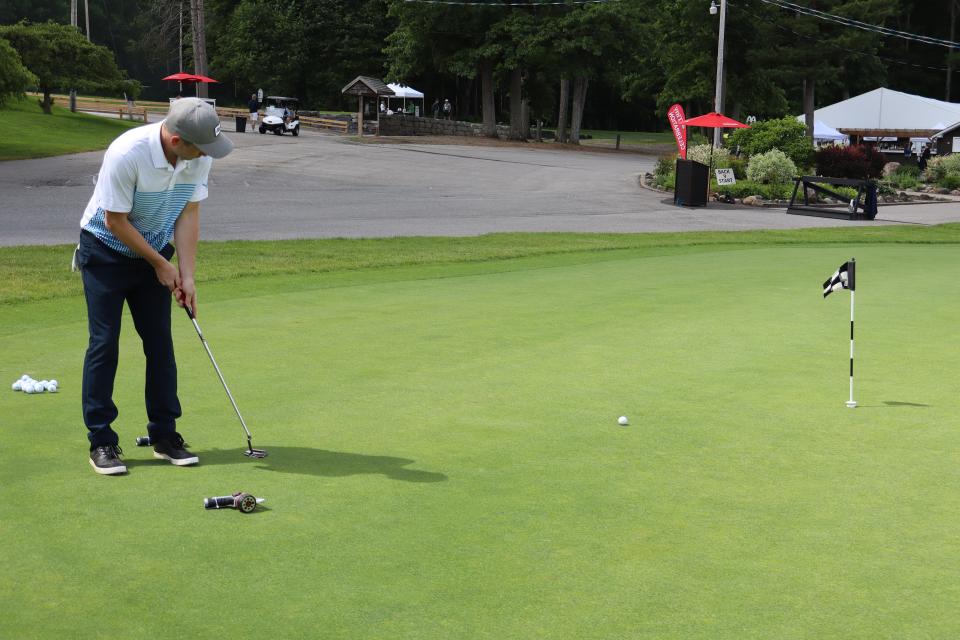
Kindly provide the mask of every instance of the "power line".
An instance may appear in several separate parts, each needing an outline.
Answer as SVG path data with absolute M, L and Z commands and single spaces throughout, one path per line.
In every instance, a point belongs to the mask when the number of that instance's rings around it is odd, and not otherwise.
M 937 67 L 917 64 L 876 54 L 867 53 L 830 43 L 809 35 L 800 33 L 788 27 L 765 16 L 760 15 L 748 10 L 740 5 L 736 5 L 728 1 L 728 7 L 736 7 L 738 11 L 742 11 L 752 16 L 757 19 L 772 25 L 795 36 L 821 44 L 824 44 L 831 47 L 835 50 L 844 52 L 863 57 L 870 57 L 887 62 L 922 69 L 940 71 L 948 71 L 948 67 Z
M 885 35 L 933 45 L 951 48 L 960 48 L 960 43 L 892 29 L 859 21 L 801 6 L 786 0 L 760 0 L 765 3 L 801 14 L 842 25 Z
M 618 0 L 570 0 L 566 1 L 560 0 L 531 0 L 526 2 L 520 1 L 514 1 L 504 2 L 497 0 L 479 1 L 481 0 L 403 0 L 408 3 L 435 4 L 443 5 L 464 6 L 508 7 L 545 6 L 581 5 L 588 4 L 600 4 L 608 2 L 614 2 Z

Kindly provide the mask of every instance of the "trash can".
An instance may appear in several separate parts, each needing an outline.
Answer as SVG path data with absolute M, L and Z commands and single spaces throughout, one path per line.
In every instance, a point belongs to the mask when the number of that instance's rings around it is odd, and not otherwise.
M 247 116 L 236 116 L 235 124 L 236 132 L 241 133 L 245 133 L 247 120 Z
M 706 206 L 707 202 L 708 178 L 708 166 L 695 161 L 678 158 L 676 162 L 674 198 L 674 204 L 678 206 Z

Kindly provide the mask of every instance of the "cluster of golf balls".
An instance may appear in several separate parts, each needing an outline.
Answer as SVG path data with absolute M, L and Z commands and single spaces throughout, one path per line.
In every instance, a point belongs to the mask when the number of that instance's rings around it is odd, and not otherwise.
M 21 391 L 28 394 L 42 393 L 46 392 L 55 393 L 58 391 L 58 381 L 54 379 L 50 380 L 35 380 L 27 374 L 25 374 L 11 385 L 14 391 Z

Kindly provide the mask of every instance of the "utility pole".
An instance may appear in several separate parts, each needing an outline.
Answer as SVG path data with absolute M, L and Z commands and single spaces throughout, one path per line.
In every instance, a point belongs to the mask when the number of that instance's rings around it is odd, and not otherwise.
M 948 54 L 946 76 L 945 101 L 949 102 L 951 99 L 951 90 L 952 78 L 954 67 L 953 56 L 955 49 L 951 47 Z M 950 42 L 955 41 L 956 25 L 956 15 L 958 4 L 958 0 L 951 0 L 950 5 Z
M 77 0 L 71 0 L 70 17 L 71 15 L 71 26 L 77 27 L 78 18 L 77 11 L 78 9 Z M 71 89 L 69 93 L 69 107 L 72 112 L 76 112 L 76 89 Z
M 89 43 L 91 41 L 90 28 L 89 5 L 89 0 L 84 0 L 85 8 L 86 37 Z
M 714 111 L 718 113 L 723 113 L 724 75 L 725 28 L 726 16 L 726 9 L 727 5 L 726 0 L 720 0 L 719 15 L 719 28 L 715 92 Z M 714 137 L 713 146 L 718 149 L 721 146 L 722 138 L 722 129 L 718 127 L 714 129 Z M 711 0 L 710 13 L 715 15 L 718 10 L 714 0 Z

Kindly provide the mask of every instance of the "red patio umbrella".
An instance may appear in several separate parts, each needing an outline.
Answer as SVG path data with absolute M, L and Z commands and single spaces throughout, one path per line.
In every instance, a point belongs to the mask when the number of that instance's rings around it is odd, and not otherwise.
M 750 128 L 750 125 L 742 123 L 720 113 L 714 112 L 686 119 L 681 123 L 687 126 L 696 126 L 708 128 Z M 710 161 L 708 172 L 712 170 L 713 145 L 711 145 Z
M 713 112 L 684 120 L 682 124 L 689 126 L 696 126 L 710 128 L 749 128 L 749 125 L 740 122 L 719 113 Z
M 201 83 L 217 83 L 217 80 L 202 75 L 180 72 L 161 78 L 165 81 L 176 81 L 180 83 L 184 82 Z

